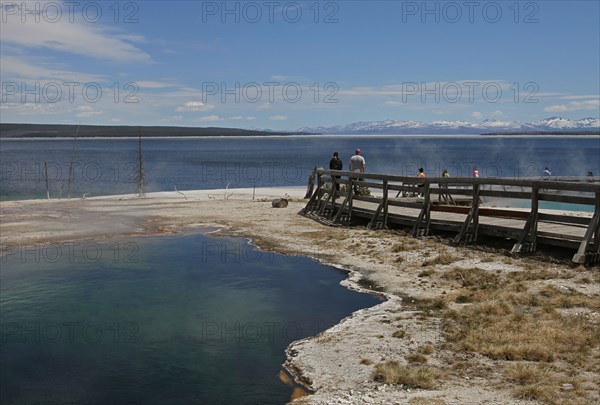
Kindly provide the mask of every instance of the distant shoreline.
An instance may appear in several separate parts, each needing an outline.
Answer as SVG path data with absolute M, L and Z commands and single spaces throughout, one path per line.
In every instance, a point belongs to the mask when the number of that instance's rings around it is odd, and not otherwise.
M 170 138 L 205 137 L 209 136 L 218 137 L 225 137 L 272 136 L 305 135 L 311 134 L 306 132 L 279 132 L 264 130 L 252 130 L 233 128 L 205 127 L 204 128 L 163 126 L 111 126 L 89 125 L 57 124 L 30 124 L 0 123 L 0 139 L 44 139 L 63 138 L 72 139 L 77 132 L 77 138 L 108 138 L 112 139 L 127 138 L 136 138 L 140 135 L 145 138 L 154 138 L 159 137 Z
M 28 140 L 53 139 L 61 140 L 66 139 L 73 139 L 77 132 L 77 139 L 126 139 L 137 138 L 140 134 L 144 138 L 171 139 L 194 138 L 219 138 L 278 137 L 306 136 L 323 137 L 341 137 L 345 136 L 366 137 L 414 136 L 441 137 L 479 137 L 483 136 L 496 137 L 508 136 L 512 137 L 549 136 L 600 136 L 600 131 L 596 130 L 586 131 L 541 131 L 519 132 L 497 132 L 477 134 L 443 133 L 402 133 L 394 134 L 373 132 L 369 133 L 358 133 L 338 134 L 296 131 L 288 132 L 284 131 L 250 130 L 235 128 L 203 127 L 205 128 L 158 126 L 111 126 L 60 124 L 28 124 L 0 123 L 0 139 L 13 140 L 19 139 Z

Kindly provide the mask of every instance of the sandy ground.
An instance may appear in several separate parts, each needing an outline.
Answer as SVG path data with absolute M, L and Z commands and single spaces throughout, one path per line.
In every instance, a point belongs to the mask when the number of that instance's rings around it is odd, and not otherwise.
M 444 347 L 439 318 L 422 316 L 421 301 L 457 292 L 458 287 L 450 281 L 420 277 L 424 261 L 445 253 L 455 257 L 451 266 L 469 268 L 474 266 L 494 272 L 521 271 L 532 266 L 530 259 L 508 258 L 505 252 L 486 249 L 455 248 L 433 238 L 415 239 L 398 232 L 368 230 L 364 227 L 348 228 L 327 226 L 297 214 L 305 206 L 304 188 L 270 188 L 153 193 L 141 198 L 132 195 L 66 200 L 39 200 L 4 202 L 0 204 L 0 240 L 5 254 L 16 247 L 72 241 L 106 239 L 137 235 L 176 234 L 214 227 L 220 228 L 219 234 L 249 238 L 263 250 L 272 250 L 287 254 L 312 256 L 323 262 L 349 271 L 348 279 L 343 282 L 348 288 L 380 294 L 388 298 L 381 305 L 359 311 L 318 336 L 292 343 L 287 350 L 287 360 L 284 366 L 299 382 L 316 393 L 293 402 L 300 404 L 529 404 L 536 402 L 515 399 L 513 391 L 499 377 L 502 363 L 473 353 L 453 352 Z M 476 365 L 465 372 L 448 373 L 432 390 L 413 389 L 375 382 L 372 376 L 375 364 L 388 360 L 403 361 L 405 355 L 424 345 L 435 346 L 435 351 L 428 359 L 428 364 L 443 368 L 462 359 Z M 599 284 L 578 283 L 576 279 L 560 279 L 559 285 L 600 299 Z M 543 266 L 558 273 L 571 270 L 569 264 L 547 261 Z M 288 196 L 291 202 L 287 208 L 272 208 L 271 199 Z M 403 337 L 393 337 L 399 327 L 406 332 Z M 434 264 L 433 268 L 444 270 L 444 264 Z

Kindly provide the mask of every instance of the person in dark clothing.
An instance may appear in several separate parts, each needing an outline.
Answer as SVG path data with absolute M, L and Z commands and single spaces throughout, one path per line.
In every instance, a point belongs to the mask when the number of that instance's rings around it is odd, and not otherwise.
M 329 169 L 332 170 L 342 170 L 343 166 L 343 163 L 339 156 L 338 152 L 334 152 L 333 157 L 330 161 L 329 165 Z M 336 188 L 339 192 L 340 186 L 339 182 L 337 182 L 336 183 Z M 334 179 L 338 180 L 339 181 L 340 176 L 334 176 Z

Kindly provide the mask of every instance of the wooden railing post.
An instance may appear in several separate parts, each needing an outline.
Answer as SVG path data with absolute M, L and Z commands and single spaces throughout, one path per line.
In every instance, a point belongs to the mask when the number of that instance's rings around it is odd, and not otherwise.
M 310 198 L 307 204 L 300 212 L 302 214 L 306 214 L 311 212 L 315 210 L 315 205 L 318 206 L 318 202 L 320 198 L 320 195 L 323 184 L 323 178 L 322 180 L 323 173 L 318 170 L 317 181 L 317 187 L 316 189 Z
M 416 237 L 423 236 L 427 236 L 429 232 L 430 218 L 431 199 L 430 198 L 430 183 L 426 183 L 424 186 L 424 199 L 423 206 L 411 232 L 412 236 Z M 425 225 L 422 229 L 421 224 L 424 220 Z
M 513 247 L 511 251 L 512 254 L 523 252 L 530 252 L 535 251 L 536 247 L 538 221 L 539 205 L 539 186 L 534 185 L 532 188 L 531 197 L 531 210 L 523 230 L 517 242 Z M 523 249 L 524 245 L 526 249 Z
M 595 193 L 595 211 L 584 237 L 577 252 L 572 259 L 573 262 L 581 264 L 585 264 L 587 255 L 591 257 L 591 262 L 598 262 L 600 259 L 600 245 L 598 237 L 600 233 L 600 192 Z M 594 237 L 594 251 L 591 251 L 592 239 Z
M 479 222 L 479 209 L 480 189 L 480 185 L 477 183 L 473 183 L 473 197 L 472 204 L 471 208 L 459 233 L 454 239 L 454 243 L 460 243 L 463 239 L 467 242 L 472 242 L 476 241 L 477 237 Z M 471 230 L 469 233 L 469 228 Z
M 370 229 L 376 228 L 379 221 L 379 217 L 383 211 L 383 218 L 382 227 L 384 228 L 388 227 L 386 222 L 387 218 L 388 190 L 388 181 L 383 179 L 383 197 L 370 222 L 367 227 Z

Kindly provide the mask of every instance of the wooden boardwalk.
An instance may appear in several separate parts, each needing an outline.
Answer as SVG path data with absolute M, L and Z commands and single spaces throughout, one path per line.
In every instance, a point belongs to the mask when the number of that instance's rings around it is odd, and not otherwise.
M 481 235 L 514 240 L 513 254 L 535 251 L 539 244 L 557 246 L 574 250 L 573 262 L 583 264 L 596 264 L 600 262 L 600 182 L 584 178 L 567 180 L 548 178 L 522 180 L 499 178 L 419 178 L 319 169 L 314 172 L 316 184 L 309 193 L 310 198 L 302 214 L 332 225 L 347 224 L 354 218 L 362 218 L 368 221 L 369 228 L 376 229 L 395 227 L 408 227 L 414 237 L 426 236 L 435 231 L 454 232 L 454 243 L 476 243 Z M 541 209 L 539 203 L 544 201 L 561 204 L 576 204 L 583 212 Z M 495 208 L 491 202 L 501 200 L 519 203 L 529 208 Z

